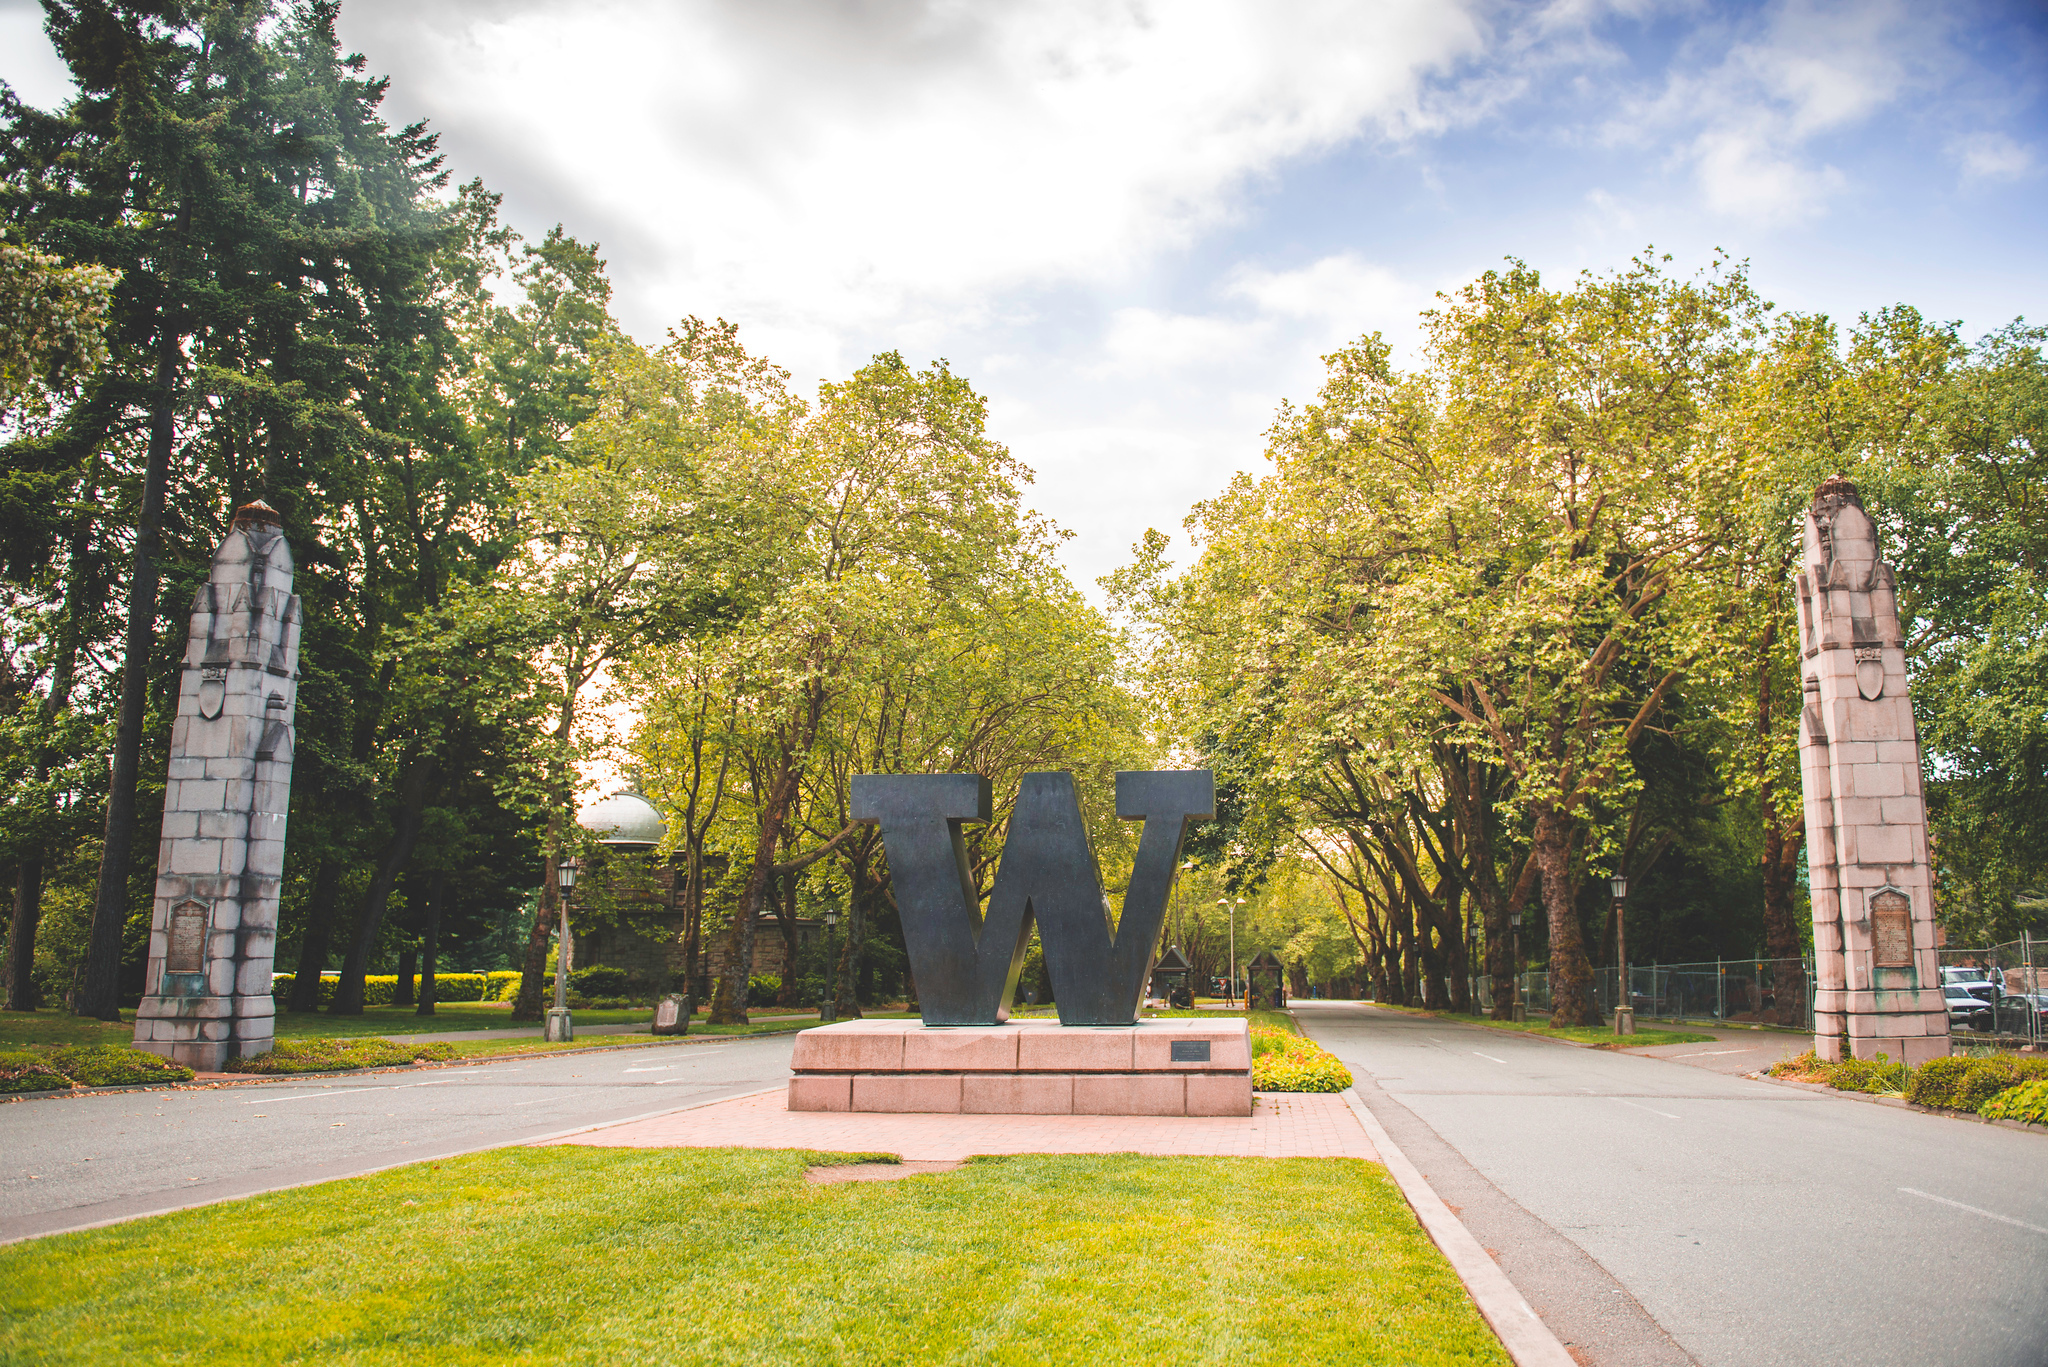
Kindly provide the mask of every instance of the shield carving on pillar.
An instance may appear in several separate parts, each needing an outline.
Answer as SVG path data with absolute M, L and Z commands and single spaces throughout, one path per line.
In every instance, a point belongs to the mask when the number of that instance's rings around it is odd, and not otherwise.
M 219 665 L 202 666 L 202 676 L 197 699 L 199 715 L 207 720 L 217 719 L 223 710 L 225 694 L 226 667 Z
M 1882 697 L 1884 689 L 1884 670 L 1880 649 L 1875 647 L 1858 647 L 1855 651 L 1857 685 L 1860 695 L 1867 700 L 1876 700 Z

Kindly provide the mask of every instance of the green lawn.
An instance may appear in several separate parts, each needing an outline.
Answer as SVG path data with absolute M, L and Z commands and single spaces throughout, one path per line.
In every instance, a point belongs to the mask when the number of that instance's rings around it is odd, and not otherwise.
M 909 1364 L 1464 1364 L 1506 1367 L 1509 1361 L 1382 1168 L 1358 1160 L 1032 1156 L 978 1161 L 951 1173 L 813 1188 L 801 1173 L 824 1155 L 756 1150 L 619 1150 L 561 1147 L 503 1150 L 0 1248 L 0 1362 L 504 1364 L 512 1363 Z

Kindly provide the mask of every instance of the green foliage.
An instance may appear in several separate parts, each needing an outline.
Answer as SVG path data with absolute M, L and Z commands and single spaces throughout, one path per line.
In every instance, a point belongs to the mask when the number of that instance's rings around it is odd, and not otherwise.
M 248 1058 L 233 1060 L 226 1066 L 229 1072 L 263 1074 L 289 1074 L 399 1066 L 419 1061 L 440 1061 L 456 1056 L 456 1046 L 446 1043 L 411 1043 L 374 1037 L 278 1040 L 270 1052 Z
M 2000 1092 L 1980 1105 L 1978 1113 L 1988 1119 L 2021 1121 L 2038 1125 L 2048 1125 L 2048 1079 L 2037 1079 L 2023 1083 Z
M 610 999 L 624 997 L 628 988 L 628 974 L 623 968 L 598 965 L 575 970 L 568 977 L 573 990 L 581 996 L 592 999 L 605 998 Z
M 1353 1077 L 1341 1061 L 1304 1036 L 1293 1032 L 1255 1025 L 1251 1028 L 1253 1088 L 1259 1091 L 1286 1092 L 1340 1092 L 1352 1085 Z
M 485 994 L 508 978 L 516 982 L 518 974 L 436 973 L 436 1000 L 440 1003 L 474 1002 L 492 999 Z M 396 991 L 397 975 L 365 975 L 364 1006 L 391 1006 Z M 289 999 L 295 975 L 277 973 L 273 978 L 272 996 L 281 1005 Z M 339 983 L 339 978 L 323 976 L 319 981 L 318 1004 L 323 1008 L 331 1005 Z M 415 974 L 415 993 L 417 997 L 419 979 Z
M 33 386 L 63 387 L 105 361 L 107 353 L 103 337 L 112 290 L 119 277 L 116 272 L 99 266 L 67 266 L 58 258 L 0 241 L 0 416 L 8 416 L 16 400 Z
M 192 1070 L 155 1054 L 125 1046 L 104 1044 L 64 1047 L 47 1058 L 48 1065 L 81 1085 L 105 1086 L 188 1081 L 195 1075 Z
M 15 1051 L 0 1053 L 0 1094 L 22 1092 L 67 1089 L 73 1085 L 70 1078 L 52 1067 L 45 1055 Z
M 1915 1070 L 1906 1094 L 1908 1101 L 1931 1107 L 1982 1113 L 1986 1104 L 2004 1092 L 2026 1082 L 2048 1079 L 2048 1058 L 2000 1053 L 1986 1056 L 1952 1056 L 1931 1061 Z

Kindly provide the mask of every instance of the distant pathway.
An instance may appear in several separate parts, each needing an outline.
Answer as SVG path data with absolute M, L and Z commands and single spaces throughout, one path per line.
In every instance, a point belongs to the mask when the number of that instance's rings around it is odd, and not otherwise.
M 1303 1028 L 1347 1063 L 1368 1106 L 1555 1331 L 1589 1364 L 1838 1367 L 2037 1367 L 2048 1360 L 2048 1138 L 1730 1076 L 1710 1066 L 1722 1046 L 1776 1050 L 1805 1043 L 1787 1035 L 1664 1048 L 1676 1061 L 1607 1051 L 1342 1003 L 1293 1002 Z

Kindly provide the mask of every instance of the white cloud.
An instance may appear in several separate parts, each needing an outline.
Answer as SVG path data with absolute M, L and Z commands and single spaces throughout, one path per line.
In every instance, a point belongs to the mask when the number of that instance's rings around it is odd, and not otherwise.
M 2033 171 L 2035 164 L 2033 149 L 2001 133 L 1980 133 L 1958 141 L 1953 150 L 1960 162 L 1964 180 L 2015 180 L 2023 178 Z
M 1606 129 L 1612 142 L 1667 147 L 1692 174 L 1706 207 L 1739 222 L 1761 226 L 1800 222 L 1822 216 L 1851 179 L 1814 150 L 1814 142 L 1857 127 L 1908 96 L 1938 84 L 1955 66 L 1948 16 L 1941 7 L 1907 5 L 1903 0 L 1801 0 L 1769 6 L 1745 29 L 1706 24 L 1684 45 L 1655 98 L 1623 102 Z
M 618 251 L 627 321 L 641 332 L 686 309 L 744 314 L 769 336 L 827 353 L 826 331 L 892 325 L 925 309 L 974 312 L 989 291 L 1117 278 L 1232 216 L 1244 189 L 1282 164 L 1371 131 L 1398 134 L 1414 116 L 1423 79 L 1479 48 L 1481 31 L 1460 6 L 1417 0 L 1363 6 L 1331 0 L 1277 7 L 1212 0 L 976 5 L 957 0 L 848 6 L 703 0 L 662 10 L 629 4 L 420 5 L 389 2 L 345 6 L 343 36 L 396 76 L 393 100 L 404 117 L 428 115 L 460 157 L 514 199 L 576 209 L 576 228 Z
M 75 95 L 76 88 L 43 29 L 44 15 L 40 5 L 20 0 L 0 0 L 0 75 L 26 104 L 43 109 L 56 109 Z

